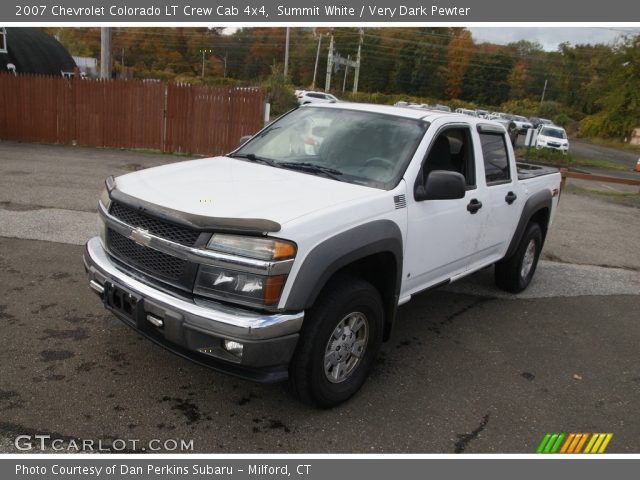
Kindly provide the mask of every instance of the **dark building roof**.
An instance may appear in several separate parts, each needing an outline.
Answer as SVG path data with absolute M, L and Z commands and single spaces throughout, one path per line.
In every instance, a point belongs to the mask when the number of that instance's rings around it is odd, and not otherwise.
M 29 73 L 53 75 L 60 75 L 62 71 L 72 72 L 76 65 L 71 55 L 56 39 L 46 34 L 38 28 L 28 28 L 24 27 L 14 28 L 7 27 L 6 32 L 6 41 L 7 53 L 0 53 L 0 71 L 6 71 L 8 62 L 14 64 L 18 73 Z

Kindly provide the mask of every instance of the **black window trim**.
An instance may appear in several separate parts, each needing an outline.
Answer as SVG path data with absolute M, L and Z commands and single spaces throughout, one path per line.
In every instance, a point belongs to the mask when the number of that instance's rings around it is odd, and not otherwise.
M 492 125 L 482 124 L 478 124 L 478 131 L 479 135 L 493 135 L 502 137 L 504 143 L 507 159 L 509 178 L 500 180 L 487 181 L 486 172 L 486 167 L 484 173 L 485 183 L 487 187 L 491 187 L 513 183 L 514 180 L 511 169 L 511 163 L 509 159 L 507 143 L 507 134 L 502 130 L 497 128 L 495 129 L 480 129 L 480 127 L 493 127 Z M 484 151 L 482 151 L 483 160 L 483 167 L 486 166 Z M 480 145 L 482 150 L 482 141 L 480 137 Z
M 435 143 L 435 141 L 442 132 L 451 129 L 455 129 L 466 128 L 469 132 L 471 142 L 474 174 L 474 185 L 466 185 L 465 191 L 472 191 L 477 189 L 477 174 L 475 148 L 473 144 L 472 125 L 465 123 L 448 123 L 438 128 L 431 140 L 428 148 L 420 164 L 420 168 L 414 184 L 414 195 L 423 171 L 427 159 Z

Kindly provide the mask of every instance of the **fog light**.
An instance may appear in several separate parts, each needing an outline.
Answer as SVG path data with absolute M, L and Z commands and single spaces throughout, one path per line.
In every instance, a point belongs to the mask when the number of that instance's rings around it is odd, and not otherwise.
M 147 314 L 147 321 L 156 327 L 161 328 L 162 328 L 164 323 L 162 319 L 156 316 L 151 314 Z
M 224 349 L 228 351 L 230 353 L 238 357 L 242 357 L 243 351 L 243 344 L 240 343 L 236 341 L 230 340 L 224 340 Z

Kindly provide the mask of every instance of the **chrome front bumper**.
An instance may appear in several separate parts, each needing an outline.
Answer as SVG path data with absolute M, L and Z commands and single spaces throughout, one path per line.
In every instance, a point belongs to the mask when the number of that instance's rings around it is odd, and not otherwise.
M 207 300 L 193 300 L 180 298 L 143 282 L 117 267 L 104 250 L 99 237 L 94 237 L 85 246 L 84 261 L 90 288 L 102 298 L 106 307 L 127 324 L 157 343 L 173 352 L 210 367 L 257 381 L 278 381 L 286 378 L 286 367 L 294 351 L 305 312 L 283 313 L 262 313 L 230 306 Z M 108 293 L 116 287 L 137 301 L 135 311 L 127 315 L 112 306 L 107 300 Z M 242 357 L 236 357 L 223 348 L 223 340 L 232 340 L 244 344 Z

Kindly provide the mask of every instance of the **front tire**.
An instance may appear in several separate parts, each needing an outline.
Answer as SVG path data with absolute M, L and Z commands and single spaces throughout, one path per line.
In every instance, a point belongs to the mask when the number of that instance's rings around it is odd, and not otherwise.
M 506 291 L 513 293 L 518 293 L 526 289 L 530 283 L 535 272 L 542 247 L 542 232 L 538 223 L 530 223 L 527 227 L 518 247 L 515 252 L 509 259 L 498 262 L 495 267 L 495 281 L 497 286 Z
M 305 319 L 297 349 L 289 369 L 289 382 L 293 393 L 303 402 L 323 408 L 330 408 L 347 400 L 361 388 L 369 373 L 382 343 L 384 310 L 382 300 L 378 291 L 369 283 L 361 279 L 344 275 L 332 278 Z

